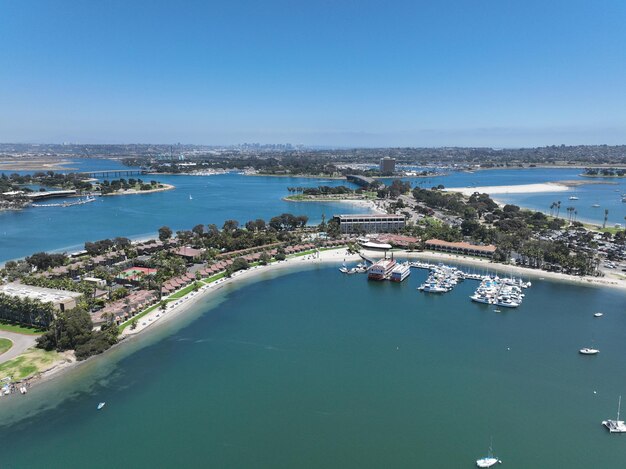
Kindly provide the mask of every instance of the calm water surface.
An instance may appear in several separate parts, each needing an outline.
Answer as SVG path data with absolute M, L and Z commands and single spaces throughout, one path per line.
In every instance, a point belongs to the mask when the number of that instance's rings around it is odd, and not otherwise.
M 44 384 L 14 403 L 0 402 L 0 455 L 3 467 L 201 467 L 320 467 L 363 468 L 398 467 L 469 468 L 485 453 L 492 435 L 496 452 L 510 468 L 549 467 L 622 467 L 626 452 L 623 437 L 608 434 L 599 422 L 615 414 L 618 394 L 626 394 L 626 373 L 622 362 L 626 352 L 626 298 L 622 292 L 535 281 L 520 309 L 495 313 L 492 307 L 471 303 L 468 297 L 477 284 L 468 280 L 444 296 L 425 295 L 414 290 L 427 274 L 416 270 L 404 284 L 366 282 L 364 275 L 341 276 L 335 267 L 318 267 L 285 275 L 266 273 L 262 281 L 224 288 L 220 296 L 196 308 L 182 324 L 172 325 L 113 351 L 60 380 Z M 596 357 L 581 357 L 576 350 L 593 342 L 602 352 Z M 605 311 L 603 319 L 593 319 L 594 311 Z M 108 402 L 103 411 L 95 411 L 99 401 Z M 37 409 L 42 400 L 53 408 Z
M 319 223 L 323 214 L 328 218 L 337 213 L 362 213 L 367 210 L 362 207 L 345 203 L 294 203 L 281 200 L 288 194 L 287 187 L 314 187 L 320 185 L 353 185 L 341 180 L 302 178 L 251 177 L 234 174 L 211 176 L 167 176 L 145 175 L 144 179 L 154 179 L 176 185 L 175 190 L 160 193 L 99 198 L 95 203 L 65 208 L 33 208 L 18 212 L 0 212 L 0 262 L 25 256 L 40 250 L 78 250 L 87 241 L 118 236 L 136 237 L 154 236 L 160 226 L 167 225 L 175 230 L 188 229 L 199 223 L 205 224 L 214 223 L 221 226 L 226 219 L 236 219 L 242 223 L 259 217 L 267 219 L 284 212 L 307 215 L 312 223 Z M 552 193 L 496 195 L 497 200 L 547 212 L 552 202 L 561 200 L 563 217 L 567 214 L 566 207 L 574 206 L 578 212 L 578 219 L 602 223 L 605 208 L 609 210 L 609 224 L 625 223 L 626 203 L 622 203 L 620 195 L 626 192 L 626 179 L 612 179 L 612 185 L 589 185 L 578 187 L 568 192 Z M 523 169 L 479 171 L 475 173 L 454 172 L 445 176 L 429 178 L 409 178 L 413 185 L 428 187 L 441 184 L 447 187 L 481 186 L 522 184 L 581 179 L 579 169 Z M 82 171 L 122 168 L 120 162 L 104 160 L 73 160 L 71 165 Z M 568 201 L 570 194 L 579 197 L 579 201 Z M 592 208 L 597 203 L 602 207 Z

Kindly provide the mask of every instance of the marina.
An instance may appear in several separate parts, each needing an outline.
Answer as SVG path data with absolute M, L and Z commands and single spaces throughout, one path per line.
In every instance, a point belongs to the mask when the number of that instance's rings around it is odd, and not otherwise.
M 402 282 L 409 276 L 411 268 L 428 270 L 429 274 L 424 282 L 417 287 L 420 292 L 441 294 L 451 292 L 456 285 L 464 280 L 474 280 L 480 282 L 479 286 L 470 298 L 473 302 L 487 304 L 507 308 L 516 308 L 521 305 L 525 296 L 524 290 L 531 287 L 532 283 L 512 276 L 502 278 L 493 274 L 483 274 L 466 272 L 459 268 L 440 263 L 436 264 L 419 261 L 408 261 L 399 263 L 393 258 L 385 258 L 375 261 L 362 255 L 371 264 L 368 268 L 365 264 L 359 263 L 357 267 L 349 268 L 343 263 L 339 271 L 345 274 L 368 273 L 368 280 L 389 280 L 393 282 Z
M 343 253 L 329 266 L 303 261 L 282 271 L 261 273 L 252 280 L 216 286 L 215 296 L 202 299 L 180 319 L 135 339 L 70 372 L 65 377 L 32 387 L 27 396 L 0 402 L 4 446 L 14 448 L 3 456 L 8 467 L 34 467 L 45 454 L 51 467 L 74 466 L 81 457 L 106 458 L 111 449 L 102 444 L 102 429 L 124 424 L 126 433 L 142 435 L 142 440 L 122 438 L 115 444 L 133 466 L 173 464 L 194 450 L 220 467 L 252 467 L 260 459 L 297 466 L 303 452 L 313 456 L 311 467 L 331 467 L 344 448 L 356 444 L 362 447 L 344 467 L 439 467 L 443 454 L 453 465 L 470 466 L 487 454 L 490 434 L 497 435 L 495 454 L 508 467 L 618 467 L 626 452 L 600 423 L 616 411 L 615 397 L 626 384 L 621 368 L 626 349 L 621 328 L 624 296 L 621 291 L 587 288 L 549 281 L 535 282 L 524 302 L 524 314 L 473 314 L 468 300 L 479 281 L 460 281 L 452 293 L 441 295 L 417 294 L 416 290 L 430 271 L 411 267 L 411 275 L 400 284 L 365 281 L 364 276 L 339 274 Z M 603 344 L 601 361 L 572 355 L 593 322 L 595 339 Z M 187 426 L 185 445 L 172 444 L 171 436 L 162 430 L 166 425 Z M 324 306 L 303 299 L 302 292 L 312 285 L 324 292 Z M 440 435 L 453 426 L 468 436 L 452 444 Z M 273 421 L 272 442 L 257 437 Z M 560 449 L 575 445 L 589 449 L 582 454 L 571 454 Z M 137 451 L 138 441 L 151 441 L 152 451 Z M 249 447 L 249 452 L 222 445 L 223 440 Z M 325 436 L 321 441 L 308 438 L 311 428 Z M 193 374 L 196 386 L 179 386 Z M 178 395 L 163 408 L 163 395 Z M 593 318 L 594 311 L 606 312 L 601 321 Z M 79 442 L 73 451 L 67 451 L 69 441 Z M 96 413 L 96 404 L 105 400 L 106 406 Z M 206 425 L 207 418 L 226 425 Z M 148 412 L 161 404 L 164 412 Z M 284 304 L 298 304 L 298 308 L 283 308 Z M 394 431 L 377 432 L 381 425 Z M 347 268 L 358 262 L 347 258 Z M 454 412 L 444 412 L 454 402 Z

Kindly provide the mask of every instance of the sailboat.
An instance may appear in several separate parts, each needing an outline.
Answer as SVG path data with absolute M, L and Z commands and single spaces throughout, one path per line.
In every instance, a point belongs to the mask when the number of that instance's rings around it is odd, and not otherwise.
M 189 200 L 193 200 L 192 195 L 191 197 L 191 193 L 189 196 Z
M 618 403 L 617 420 L 606 420 L 601 423 L 608 429 L 610 433 L 621 433 L 626 432 L 626 425 L 623 421 L 619 420 L 620 416 L 621 400 L 621 394 L 619 397 Z
M 483 468 L 488 468 L 494 466 L 495 464 L 502 463 L 502 461 L 493 455 L 492 442 L 491 442 L 489 447 L 488 454 L 486 457 L 478 459 L 476 462 L 476 466 Z

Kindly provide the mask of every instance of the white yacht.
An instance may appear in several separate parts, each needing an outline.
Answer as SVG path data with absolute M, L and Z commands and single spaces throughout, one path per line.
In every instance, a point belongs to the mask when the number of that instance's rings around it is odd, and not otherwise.
M 101 410 L 105 405 L 107 403 L 103 402 L 100 402 L 97 407 L 97 410 Z
M 496 301 L 494 299 L 489 296 L 482 294 L 475 294 L 471 296 L 470 295 L 471 300 L 475 302 L 488 304 L 492 304 Z
M 516 308 L 520 306 L 521 302 L 516 300 L 515 298 L 507 297 L 502 297 L 495 301 L 495 305 L 510 308 Z
M 621 401 L 621 394 L 619 397 L 618 403 L 617 420 L 606 420 L 601 423 L 608 429 L 610 433 L 622 433 L 626 432 L 626 425 L 623 421 L 619 420 L 620 415 Z
M 594 312 L 594 317 L 598 318 L 603 316 L 603 313 L 599 312 L 595 313 Z
M 489 468 L 497 464 L 502 463 L 502 461 L 493 455 L 492 446 L 491 444 L 489 448 L 488 454 L 486 457 L 478 459 L 476 462 L 476 465 L 481 468 Z
M 581 354 L 586 355 L 594 355 L 599 353 L 599 350 L 597 349 L 585 347 L 579 350 L 580 355 Z
M 449 289 L 439 284 L 435 283 L 425 283 L 418 287 L 418 289 L 425 292 L 434 293 L 445 293 L 449 291 Z
M 396 282 L 401 282 L 405 279 L 410 275 L 410 266 L 407 261 L 406 263 L 398 264 L 391 270 L 390 280 Z

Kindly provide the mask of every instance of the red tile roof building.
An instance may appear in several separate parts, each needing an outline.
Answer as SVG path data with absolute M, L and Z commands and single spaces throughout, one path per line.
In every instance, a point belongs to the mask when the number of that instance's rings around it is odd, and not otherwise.
M 475 245 L 465 242 L 449 242 L 436 239 L 430 239 L 425 242 L 425 247 L 428 249 L 458 254 L 471 255 L 487 257 L 492 257 L 496 250 L 496 246 L 490 245 Z

